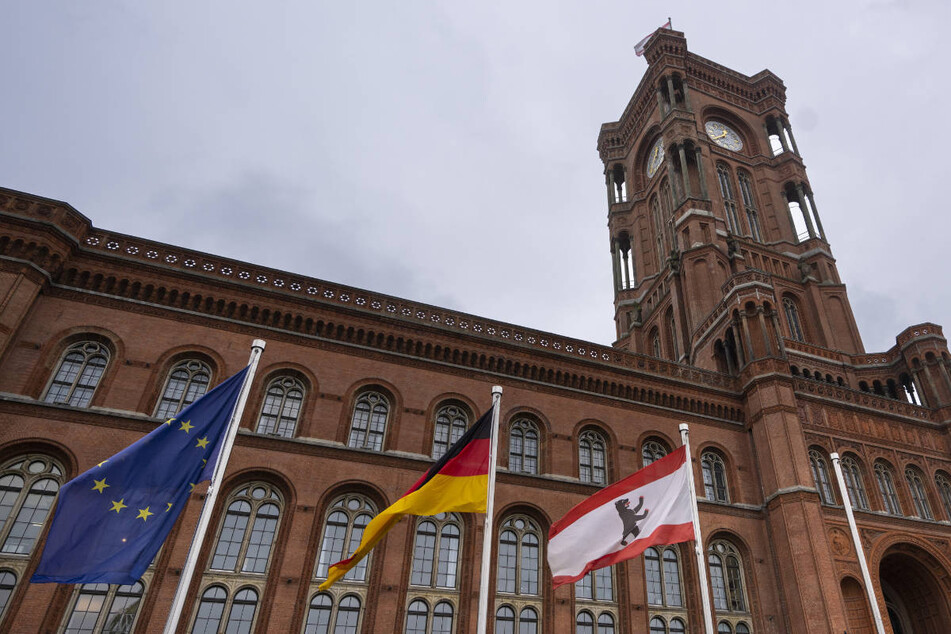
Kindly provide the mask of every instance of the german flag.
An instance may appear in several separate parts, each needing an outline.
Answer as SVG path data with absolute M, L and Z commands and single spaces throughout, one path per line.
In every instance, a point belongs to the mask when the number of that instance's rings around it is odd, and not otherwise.
M 399 499 L 372 519 L 364 531 L 360 545 L 351 557 L 330 566 L 328 577 L 320 586 L 320 590 L 326 590 L 341 578 L 367 554 L 404 515 L 429 516 L 449 512 L 485 512 L 487 504 L 488 473 L 490 457 L 492 420 L 491 408 Z

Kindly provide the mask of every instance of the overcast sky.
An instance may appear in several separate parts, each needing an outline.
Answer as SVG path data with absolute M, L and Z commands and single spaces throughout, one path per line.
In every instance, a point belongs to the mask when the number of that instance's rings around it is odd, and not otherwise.
M 685 32 L 691 51 L 749 75 L 769 67 L 787 85 L 787 108 L 820 213 L 868 351 L 887 350 L 904 327 L 928 320 L 951 326 L 951 294 L 946 279 L 951 211 L 941 192 L 949 186 L 949 56 L 943 42 L 951 26 L 951 3 L 946 1 L 801 1 L 782 5 L 762 2 L 650 3 L 628 0 L 467 2 L 107 1 L 4 2 L 3 52 L 0 56 L 0 185 L 68 202 L 101 227 L 608 345 L 614 333 L 604 182 L 595 144 L 600 124 L 618 119 L 647 66 L 632 45 L 671 16 L 674 28 Z

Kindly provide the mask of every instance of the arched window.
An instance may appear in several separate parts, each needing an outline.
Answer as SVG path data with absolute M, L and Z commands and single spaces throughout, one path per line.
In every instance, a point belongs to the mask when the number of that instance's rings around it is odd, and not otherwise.
M 650 336 L 651 348 L 651 352 L 652 356 L 659 358 L 663 358 L 660 335 L 658 330 L 656 327 L 651 330 Z
M 820 495 L 822 504 L 835 504 L 835 498 L 831 483 L 827 464 L 824 455 L 819 449 L 811 448 L 809 452 L 810 465 L 814 483 Z
M 84 584 L 79 586 L 63 623 L 63 632 L 78 634 L 88 632 L 124 633 L 131 632 L 137 616 L 144 589 L 141 581 L 130 585 Z
M 514 420 L 511 426 L 509 437 L 509 463 L 508 467 L 510 471 L 532 474 L 538 474 L 539 434 L 536 423 L 524 418 Z
M 432 451 L 432 458 L 436 460 L 442 457 L 451 446 L 462 437 L 468 427 L 468 414 L 462 407 L 455 405 L 447 405 L 440 408 L 436 415 Z
M 670 546 L 668 547 L 651 547 L 644 551 L 647 593 L 649 605 L 673 608 L 684 608 L 684 602 L 678 553 L 676 547 Z
M 66 404 L 76 407 L 88 407 L 97 386 L 101 379 L 109 360 L 109 351 L 104 345 L 91 341 L 84 341 L 71 345 L 64 353 L 49 385 L 44 398 L 45 402 Z
M 921 472 L 912 466 L 905 469 L 905 477 L 911 493 L 911 497 L 915 508 L 916 515 L 921 518 L 930 520 L 934 519 L 926 493 Z
M 461 520 L 457 515 L 444 513 L 436 516 L 420 518 L 417 523 L 410 583 L 415 586 L 421 586 L 442 589 L 455 589 L 458 585 L 457 569 L 461 547 L 460 541 L 461 531 Z
M 615 619 L 612 614 L 605 612 L 599 615 L 598 620 L 598 630 L 597 634 L 615 634 Z
M 431 634 L 452 634 L 454 615 L 454 609 L 451 603 L 447 601 L 441 601 L 436 604 L 433 613 L 433 620 Z
M 605 484 L 607 480 L 606 471 L 606 444 L 602 435 L 594 430 L 586 430 L 579 436 L 579 474 L 581 482 L 589 482 L 597 484 Z
M 580 580 L 575 583 L 575 595 L 578 600 L 609 602 L 613 602 L 615 599 L 613 589 L 613 576 L 612 572 L 613 568 L 609 567 L 601 568 L 589 572 Z
M 268 386 L 257 425 L 257 434 L 269 434 L 289 438 L 294 437 L 304 397 L 304 384 L 296 378 L 289 376 L 282 376 L 272 380 Z
M 668 451 L 666 447 L 663 444 L 656 440 L 648 440 L 643 445 L 642 450 L 643 466 L 645 467 L 654 462 L 667 455 Z
M 675 319 L 672 311 L 668 311 L 667 317 L 666 319 L 668 343 L 671 354 L 671 360 L 678 361 L 679 353 L 677 342 L 677 332 Z
M 389 410 L 389 402 L 383 395 L 377 392 L 369 391 L 363 393 L 358 397 L 354 407 L 348 444 L 349 447 L 377 451 L 382 451 Z
M 715 501 L 724 502 L 729 502 L 726 478 L 725 467 L 722 457 L 718 454 L 711 451 L 703 452 L 701 459 L 702 473 L 706 499 Z
M 876 481 L 883 501 L 884 509 L 887 513 L 894 515 L 902 515 L 902 511 L 894 484 L 894 481 L 890 467 L 885 463 L 880 461 L 875 463 L 874 470 Z
M 732 177 L 729 168 L 723 163 L 718 163 L 716 169 L 721 196 L 724 203 L 726 220 L 729 232 L 738 235 L 742 235 L 738 219 L 736 199 L 732 185 Z
M 714 607 L 719 612 L 745 613 L 747 604 L 744 589 L 742 566 L 740 557 L 736 549 L 731 543 L 722 540 L 713 542 L 708 552 L 708 559 L 713 597 Z
M 591 613 L 586 610 L 581 610 L 576 617 L 576 628 L 575 630 L 576 634 L 594 634 L 594 619 Z
M 664 236 L 664 226 L 659 204 L 658 198 L 656 195 L 651 198 L 650 204 L 651 214 L 654 225 L 658 270 L 663 269 L 666 256 L 666 252 Z
M 11 597 L 16 586 L 17 578 L 15 572 L 8 570 L 0 570 L 0 620 L 4 616 Z
M 790 333 L 790 338 L 796 341 L 804 342 L 805 341 L 799 315 L 798 307 L 793 299 L 786 297 L 782 301 L 786 319 Z
M 736 629 L 736 634 L 750 634 L 751 631 L 745 623 L 741 622 L 737 624 Z
M 540 539 L 541 533 L 535 522 L 524 516 L 513 516 L 502 523 L 499 537 L 497 579 L 497 590 L 501 593 L 531 596 L 539 596 L 540 550 Z
M 155 418 L 166 419 L 174 417 L 177 413 L 205 394 L 211 379 L 211 371 L 208 365 L 199 360 L 191 359 L 182 361 L 175 365 L 169 373 L 155 412 Z
M 951 478 L 946 474 L 941 472 L 936 475 L 936 485 L 940 499 L 944 507 L 947 519 L 951 521 Z
M 846 487 L 853 508 L 859 510 L 870 510 L 868 499 L 864 485 L 864 481 L 857 460 L 851 456 L 847 455 L 842 457 L 841 462 L 841 466 Z
M 12 460 L 0 472 L 0 553 L 9 554 L 29 554 L 42 530 L 63 478 L 63 472 L 60 466 L 47 456 L 39 455 L 30 455 Z
M 304 634 L 357 634 L 362 604 L 360 597 L 350 594 L 343 597 L 335 607 L 332 595 L 325 593 L 318 593 L 311 598 L 304 630 Z
M 227 509 L 219 530 L 217 543 L 209 568 L 216 571 L 264 574 L 267 570 L 270 553 L 274 542 L 278 527 L 282 502 L 281 497 L 271 486 L 263 483 L 253 483 L 243 487 L 229 498 Z
M 719 621 L 717 629 L 717 634 L 734 634 L 731 626 L 729 622 L 725 621 Z
M 761 232 L 753 192 L 752 183 L 749 174 L 741 170 L 738 173 L 738 180 L 742 199 L 748 222 L 751 237 L 758 242 L 762 242 Z
M 405 634 L 428 634 L 429 606 L 423 601 L 418 599 L 411 602 L 408 609 Z
M 363 532 L 376 512 L 375 507 L 364 497 L 357 495 L 340 497 L 331 506 L 325 524 L 315 576 L 316 579 L 326 579 L 330 566 L 342 560 L 357 549 L 363 536 Z M 367 578 L 367 568 L 372 557 L 371 553 L 350 570 L 341 581 L 365 582 Z
M 227 589 L 220 585 L 213 585 L 204 591 L 201 597 L 196 614 L 192 634 L 217 634 L 222 627 L 227 634 L 248 634 L 252 631 L 258 598 L 258 592 L 253 588 L 247 587 L 240 589 L 229 597 Z M 228 615 L 227 619 L 222 625 L 222 617 L 227 609 Z

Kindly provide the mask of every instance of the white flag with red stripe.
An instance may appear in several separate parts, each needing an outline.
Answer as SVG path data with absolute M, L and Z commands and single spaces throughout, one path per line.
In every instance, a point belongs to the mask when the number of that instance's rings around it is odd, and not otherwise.
M 663 29 L 671 29 L 671 22 L 669 19 L 665 24 L 660 27 L 646 36 L 640 41 L 635 45 L 635 52 L 637 56 L 643 56 L 645 47 L 647 43 L 650 39 L 658 30 Z
M 690 498 L 689 480 L 691 473 L 684 446 L 624 479 L 600 491 L 571 509 L 563 518 L 553 524 L 549 532 L 548 559 L 555 587 L 580 580 L 589 571 L 605 567 L 638 556 L 649 546 L 693 541 L 692 506 L 696 502 Z

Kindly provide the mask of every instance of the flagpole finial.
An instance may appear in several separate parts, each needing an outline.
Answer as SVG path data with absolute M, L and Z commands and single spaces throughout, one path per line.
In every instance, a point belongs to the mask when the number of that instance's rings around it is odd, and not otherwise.
M 679 431 L 684 432 L 689 431 L 689 425 L 685 423 L 681 423 L 679 426 Z
M 500 395 L 504 392 L 502 386 L 494 385 L 496 386 L 493 386 L 491 391 L 493 395 L 497 394 Z
M 266 341 L 262 339 L 255 339 L 252 343 L 252 348 L 259 348 L 263 351 L 265 349 L 266 345 Z
M 839 456 L 838 452 L 832 452 L 830 455 L 830 459 L 833 461 L 835 461 L 839 460 Z

